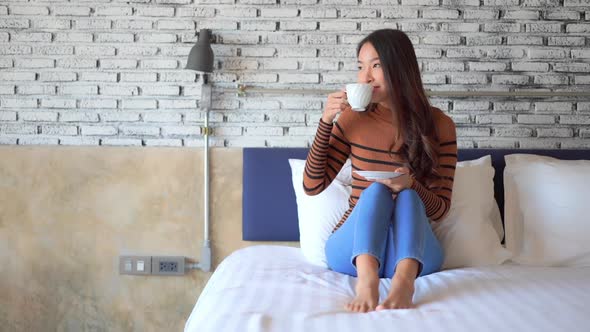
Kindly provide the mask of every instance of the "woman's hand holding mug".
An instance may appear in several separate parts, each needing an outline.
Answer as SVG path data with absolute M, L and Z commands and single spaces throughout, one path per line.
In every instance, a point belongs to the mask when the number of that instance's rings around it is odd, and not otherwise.
M 365 110 L 371 99 L 373 88 L 370 84 L 356 83 L 352 84 L 348 84 L 342 90 L 328 95 L 328 99 L 322 116 L 322 120 L 327 123 L 332 123 L 338 114 L 347 108 L 351 108 L 352 110 L 360 112 Z
M 339 113 L 346 109 L 349 105 L 346 98 L 346 93 L 344 89 L 340 91 L 329 94 L 327 99 L 322 117 L 322 121 L 326 123 L 331 124 Z

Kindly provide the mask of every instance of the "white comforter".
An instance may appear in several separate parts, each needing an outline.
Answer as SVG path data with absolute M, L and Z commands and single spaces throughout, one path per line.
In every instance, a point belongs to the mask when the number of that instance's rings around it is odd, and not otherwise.
M 336 332 L 355 331 L 401 331 L 405 332 L 462 331 L 568 331 L 590 331 L 590 268 L 553 268 L 512 265 L 447 270 L 417 279 L 414 299 L 417 309 L 393 310 L 365 313 L 348 313 L 343 306 L 353 297 L 355 279 L 306 262 L 298 248 L 275 246 L 255 246 L 239 250 L 225 259 L 216 270 L 198 300 L 185 326 L 185 332 L 220 331 L 332 331 Z M 387 294 L 389 280 L 382 278 L 380 288 L 381 300 Z

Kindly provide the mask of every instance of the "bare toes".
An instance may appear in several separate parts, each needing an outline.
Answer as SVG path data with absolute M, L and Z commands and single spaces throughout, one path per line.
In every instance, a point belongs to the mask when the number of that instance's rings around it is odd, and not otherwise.
M 387 301 L 377 306 L 376 309 L 377 311 L 393 309 L 411 309 L 416 307 L 412 304 L 400 303 L 395 303 L 387 302 Z

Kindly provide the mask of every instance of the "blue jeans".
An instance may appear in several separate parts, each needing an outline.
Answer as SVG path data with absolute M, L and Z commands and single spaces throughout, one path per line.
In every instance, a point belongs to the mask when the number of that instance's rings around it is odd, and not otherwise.
M 406 189 L 400 192 L 394 201 L 388 187 L 379 183 L 373 183 L 363 191 L 355 207 L 345 223 L 330 236 L 326 243 L 325 249 L 328 265 L 332 270 L 357 277 L 355 262 L 357 255 L 368 254 L 374 256 L 379 264 L 379 278 L 391 278 L 399 261 L 408 258 L 413 258 L 419 262 L 419 277 L 439 271 L 444 259 L 444 253 L 430 226 L 422 201 L 414 190 Z

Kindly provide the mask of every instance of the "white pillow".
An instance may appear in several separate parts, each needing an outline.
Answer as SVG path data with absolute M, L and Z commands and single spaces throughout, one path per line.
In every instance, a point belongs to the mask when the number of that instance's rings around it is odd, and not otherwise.
M 475 160 L 457 162 L 453 186 L 453 193 L 450 211 L 444 219 L 437 223 L 432 223 L 434 233 L 438 238 L 445 253 L 445 258 L 442 269 L 502 264 L 511 257 L 510 252 L 501 246 L 502 232 L 502 226 L 501 217 L 498 206 L 494 198 L 494 188 L 493 179 L 495 171 L 491 163 L 491 157 L 488 155 Z
M 351 164 L 349 160 L 345 163 L 334 181 L 320 194 L 313 196 L 308 196 L 303 189 L 303 175 L 305 164 L 305 160 L 293 159 L 288 159 L 291 167 L 293 187 L 296 195 L 299 225 L 300 239 L 300 246 L 303 254 L 307 260 L 316 265 L 327 267 L 327 263 L 325 255 L 325 243 L 331 234 L 333 229 L 349 207 L 348 201 L 351 191 Z
M 513 252 L 514 256 L 512 260 L 522 264 L 548 266 L 590 266 L 590 204 L 590 161 L 568 161 L 542 156 L 526 154 L 505 155 L 506 167 L 504 172 L 506 247 Z
M 499 209 L 494 199 L 493 177 L 494 173 L 489 155 L 476 160 L 458 162 L 455 176 L 451 209 L 446 217 L 438 223 L 433 223 L 433 229 L 445 253 L 444 269 L 459 267 L 501 264 L 510 257 L 510 253 L 500 245 L 503 235 Z M 292 172 L 292 179 L 297 201 L 301 249 L 305 257 L 314 264 L 327 267 L 324 250 L 326 242 L 336 224 L 348 208 L 348 199 L 350 194 L 351 168 L 348 160 L 330 186 L 319 195 L 309 196 L 304 193 L 302 185 L 305 160 L 289 159 Z

